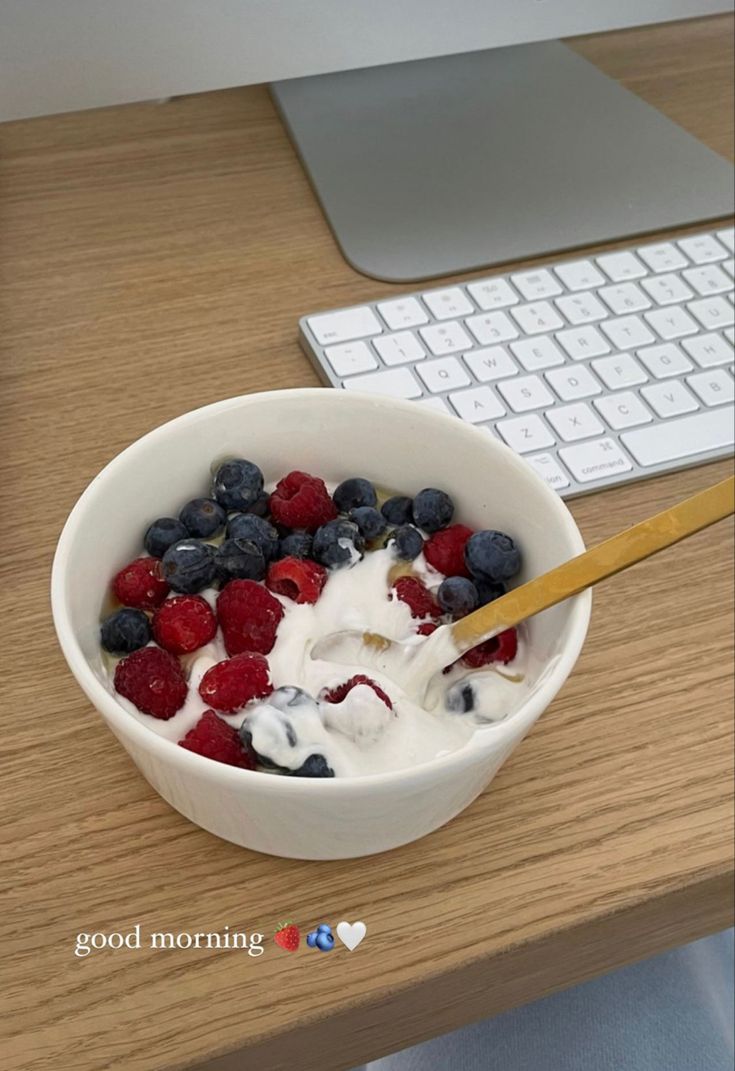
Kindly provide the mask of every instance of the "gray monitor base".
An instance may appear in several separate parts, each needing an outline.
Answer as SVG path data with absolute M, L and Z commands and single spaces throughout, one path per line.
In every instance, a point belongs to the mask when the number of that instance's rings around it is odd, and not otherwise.
M 733 168 L 729 163 L 561 43 L 551 41 L 273 83 L 271 91 L 345 258 L 359 272 L 383 280 L 401 282 L 431 278 L 730 214 L 733 207 Z

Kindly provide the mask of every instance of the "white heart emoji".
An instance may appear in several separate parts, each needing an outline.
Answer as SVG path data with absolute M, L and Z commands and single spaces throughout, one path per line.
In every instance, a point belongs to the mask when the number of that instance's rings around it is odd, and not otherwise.
M 346 921 L 341 921 L 336 928 L 337 936 L 349 951 L 354 951 L 362 941 L 366 935 L 367 929 L 366 924 L 360 920 L 350 924 Z

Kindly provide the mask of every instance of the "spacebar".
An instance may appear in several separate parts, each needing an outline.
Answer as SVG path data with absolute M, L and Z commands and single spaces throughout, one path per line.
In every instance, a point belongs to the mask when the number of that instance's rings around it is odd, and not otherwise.
M 643 428 L 621 434 L 621 440 L 640 465 L 644 467 L 675 460 L 679 460 L 702 453 L 732 446 L 735 440 L 735 407 L 728 405 L 679 419 L 669 420 L 656 426 Z

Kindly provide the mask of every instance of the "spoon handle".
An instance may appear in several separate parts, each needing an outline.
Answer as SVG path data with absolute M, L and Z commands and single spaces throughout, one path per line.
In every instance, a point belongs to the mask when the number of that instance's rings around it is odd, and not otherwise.
M 481 642 L 643 560 L 735 512 L 735 477 L 731 477 L 624 531 L 517 588 L 484 607 L 459 620 L 451 626 L 452 637 L 459 652 L 465 652 Z

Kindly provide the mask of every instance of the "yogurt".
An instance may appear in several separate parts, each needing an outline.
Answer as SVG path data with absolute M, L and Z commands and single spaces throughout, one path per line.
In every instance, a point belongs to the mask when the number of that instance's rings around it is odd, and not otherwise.
M 348 664 L 311 656 L 316 641 L 347 629 L 375 633 L 394 641 L 424 643 L 408 606 L 390 595 L 392 571 L 397 561 L 390 546 L 370 552 L 347 567 L 332 570 L 317 604 L 297 604 L 286 597 L 276 596 L 285 608 L 273 649 L 267 656 L 275 694 L 232 715 L 219 715 L 234 728 L 244 724 L 256 751 L 276 766 L 296 771 L 312 756 L 320 756 L 335 776 L 360 776 L 403 769 L 429 761 L 462 747 L 476 732 L 511 715 L 528 695 L 528 646 L 522 629 L 519 634 L 518 654 L 511 664 L 472 670 L 456 665 L 420 704 L 387 675 L 358 663 Z M 206 669 L 228 657 L 219 633 L 211 643 L 188 656 L 189 690 L 185 704 L 168 722 L 154 719 L 138 711 L 133 704 L 116 694 L 117 701 L 151 730 L 173 741 L 181 740 L 199 719 L 206 707 L 197 690 Z M 340 703 L 327 703 L 322 695 L 358 674 L 369 676 L 391 698 L 392 710 L 367 685 L 356 685 Z M 409 567 L 433 591 L 444 578 L 420 556 Z M 201 593 L 214 607 L 217 593 L 214 589 Z M 467 710 L 468 687 L 472 690 L 472 708 Z

